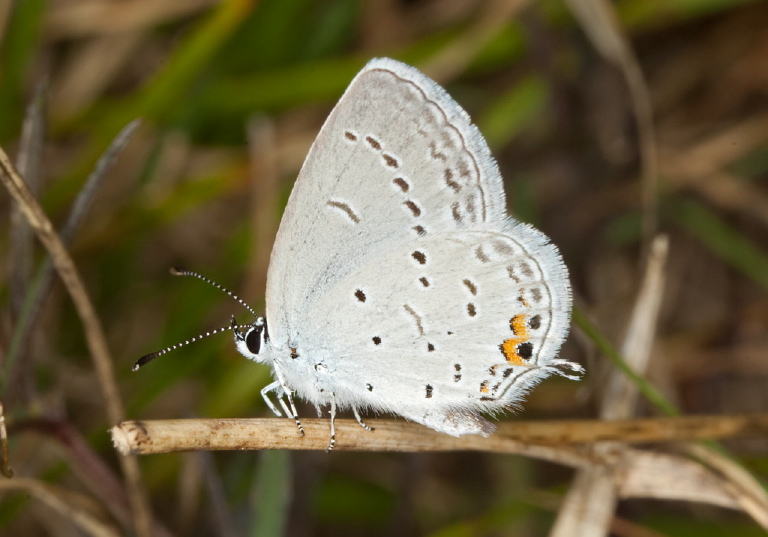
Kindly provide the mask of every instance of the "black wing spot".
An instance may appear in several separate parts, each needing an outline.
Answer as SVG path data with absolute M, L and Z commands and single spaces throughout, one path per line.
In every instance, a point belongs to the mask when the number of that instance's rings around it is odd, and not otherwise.
M 409 191 L 410 186 L 409 184 L 404 178 L 400 177 L 396 177 L 392 182 L 398 186 L 404 193 Z
M 327 202 L 328 207 L 329 206 L 339 209 L 346 214 L 349 219 L 356 224 L 360 222 L 360 218 L 352 209 L 348 204 L 341 202 L 331 200 Z
M 461 188 L 460 184 L 453 180 L 454 176 L 453 171 L 449 168 L 445 168 L 444 173 L 444 180 L 447 186 L 454 190 L 454 192 L 459 192 Z
M 414 217 L 419 217 L 421 214 L 421 209 L 416 203 L 411 200 L 406 200 L 403 204 L 410 210 Z
M 469 316 L 471 317 L 475 317 L 477 313 L 475 305 L 472 303 L 468 303 L 467 306 L 467 311 Z
M 408 314 L 409 313 L 413 318 L 416 324 L 417 329 L 420 335 L 424 335 L 424 329 L 421 318 L 411 306 L 407 304 L 402 305 Z
M 358 289 L 357 289 L 354 294 L 357 299 L 361 302 L 366 302 L 366 298 L 367 298 L 365 294 L 362 290 Z
M 426 398 L 432 398 L 433 390 L 433 388 L 430 384 L 426 385 Z
M 349 141 L 356 142 L 358 139 L 357 135 L 351 131 L 347 130 L 349 131 L 345 131 L 344 135 Z
M 385 162 L 386 166 L 396 169 L 399 168 L 399 163 L 397 159 L 391 155 L 387 154 L 388 153 L 383 153 L 382 156 Z
M 419 251 L 413 251 L 411 255 L 419 264 L 424 265 L 426 262 L 426 256 L 423 252 Z
M 411 228 L 420 236 L 426 235 L 426 231 L 424 227 L 420 225 L 418 225 Z
M 514 254 L 514 250 L 510 245 L 503 241 L 499 240 L 493 242 L 493 246 L 494 250 L 500 254 L 504 255 L 509 256 Z
M 463 218 L 460 212 L 458 202 L 454 202 L 451 207 L 451 210 L 452 218 L 458 223 L 462 222 Z
M 516 348 L 517 353 L 523 360 L 528 360 L 532 357 L 533 353 L 533 344 L 529 342 L 519 344 Z
M 433 352 L 435 350 L 435 346 L 431 343 L 428 343 L 427 348 L 428 352 Z
M 535 275 L 534 271 L 528 263 L 521 263 L 520 265 L 521 273 L 528 278 L 533 278 Z
M 421 277 L 419 280 L 424 287 L 429 287 L 430 285 L 430 284 L 429 280 L 425 277 Z
M 474 215 L 475 213 L 475 203 L 476 199 L 474 195 L 469 195 L 466 204 L 466 209 L 468 213 L 472 216 L 471 221 L 475 221 Z
M 365 139 L 367 143 L 368 143 L 370 147 L 378 151 L 381 150 L 382 146 L 381 146 L 380 142 L 371 136 L 367 136 Z
M 477 295 L 477 286 L 472 281 L 468 279 L 464 279 L 463 281 L 464 285 L 468 288 L 472 295 Z
M 372 392 L 373 390 L 373 386 L 367 382 L 366 387 L 369 392 Z
M 528 323 L 530 329 L 537 330 L 541 327 L 541 317 L 540 315 L 536 315 L 532 317 L 531 318 Z
M 438 150 L 436 142 L 432 141 L 429 145 L 430 155 L 431 158 L 441 160 L 445 162 L 447 160 L 447 156 L 442 152 Z
M 381 339 L 380 337 L 376 336 L 372 338 L 373 343 L 376 345 L 380 345 L 382 340 Z

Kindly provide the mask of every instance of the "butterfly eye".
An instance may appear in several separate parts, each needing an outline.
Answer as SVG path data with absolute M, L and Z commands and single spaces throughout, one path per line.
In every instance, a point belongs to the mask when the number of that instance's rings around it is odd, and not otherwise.
M 245 342 L 248 349 L 252 354 L 257 355 L 259 354 L 261 345 L 261 335 L 263 328 L 262 326 L 256 326 L 247 331 L 245 338 Z

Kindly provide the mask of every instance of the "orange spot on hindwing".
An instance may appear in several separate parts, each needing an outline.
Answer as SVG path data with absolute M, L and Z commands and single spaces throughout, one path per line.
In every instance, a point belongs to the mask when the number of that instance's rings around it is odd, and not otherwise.
M 484 394 L 488 394 L 490 391 L 488 385 L 489 381 L 487 380 L 485 380 L 481 383 L 480 392 Z
M 508 362 L 514 365 L 529 365 L 526 360 L 530 357 L 531 349 L 531 345 L 528 341 L 530 337 L 529 329 L 527 324 L 528 316 L 524 314 L 516 314 L 510 321 L 510 327 L 515 336 L 504 341 L 500 346 L 502 352 Z

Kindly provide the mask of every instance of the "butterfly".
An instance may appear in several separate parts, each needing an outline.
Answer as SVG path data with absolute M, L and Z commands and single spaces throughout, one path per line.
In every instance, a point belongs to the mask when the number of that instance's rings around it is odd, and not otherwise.
M 267 278 L 266 315 L 243 327 L 232 321 L 236 348 L 247 358 L 271 366 L 275 380 L 260 392 L 274 414 L 292 416 L 303 433 L 294 402 L 296 396 L 330 412 L 331 448 L 335 445 L 335 416 L 340 409 L 350 409 L 361 426 L 370 429 L 361 418 L 361 410 L 392 413 L 449 435 L 492 434 L 496 426 L 482 416 L 514 408 L 539 381 L 555 373 L 576 380 L 584 372 L 579 365 L 556 357 L 569 329 L 572 298 L 567 270 L 556 247 L 541 232 L 508 216 L 502 179 L 485 140 L 464 111 L 440 86 L 413 67 L 388 58 L 373 59 L 359 72 L 329 116 L 311 148 L 288 201 L 271 254 Z M 283 412 L 272 401 L 270 395 L 275 394 Z

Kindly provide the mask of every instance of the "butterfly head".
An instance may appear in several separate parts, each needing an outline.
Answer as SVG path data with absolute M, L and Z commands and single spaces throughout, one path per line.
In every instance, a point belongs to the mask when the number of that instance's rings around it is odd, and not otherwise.
M 251 325 L 238 325 L 233 317 L 231 323 L 237 350 L 247 358 L 259 362 L 264 362 L 266 358 L 267 343 L 269 339 L 265 317 L 258 317 Z

